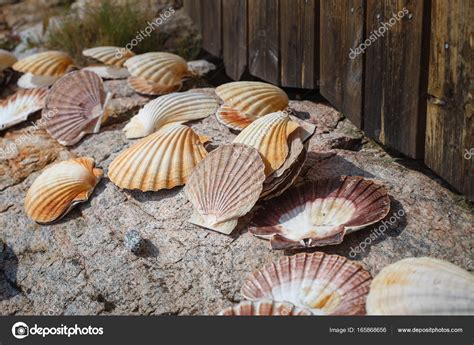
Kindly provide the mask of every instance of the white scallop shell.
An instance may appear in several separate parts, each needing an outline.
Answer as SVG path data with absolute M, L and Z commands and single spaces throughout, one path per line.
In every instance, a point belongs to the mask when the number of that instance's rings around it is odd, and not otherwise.
M 126 125 L 124 129 L 127 138 L 138 138 L 146 136 L 152 133 L 161 127 L 169 123 L 181 123 L 204 118 L 215 112 L 217 108 L 218 104 L 214 97 L 197 92 L 190 91 L 182 93 L 173 93 L 159 97 L 147 103 L 131 121 Z
M 174 54 L 163 52 L 150 52 L 132 57 L 127 60 L 124 65 L 126 66 L 132 76 L 136 77 L 166 86 L 171 86 L 181 83 L 183 77 L 188 74 L 188 69 L 186 61 L 180 57 Z
M 207 156 L 195 169 L 189 179 L 185 189 L 185 193 L 189 201 L 193 204 L 194 212 L 190 220 L 191 223 L 223 233 L 230 234 L 237 224 L 238 219 L 250 211 L 257 201 L 262 189 L 262 185 L 265 178 L 264 173 L 264 164 L 258 152 L 250 146 L 239 144 L 230 144 L 221 146 Z
M 99 76 L 104 79 L 124 79 L 129 77 L 130 75 L 127 69 L 122 67 L 119 67 L 103 65 L 101 66 L 89 66 L 81 69 L 83 70 L 90 71 L 97 74 Z
M 157 191 L 161 189 L 169 189 L 186 183 L 189 176 L 195 167 L 207 154 L 203 144 L 208 139 L 199 136 L 188 126 L 173 123 L 166 126 L 154 133 L 140 140 L 117 156 L 110 165 L 108 175 L 111 181 L 121 188 L 130 189 L 139 189 L 143 191 Z
M 288 302 L 298 307 L 311 310 L 313 314 L 324 315 L 350 315 L 365 314 L 365 303 L 371 280 L 370 274 L 357 263 L 337 255 L 330 255 L 319 252 L 310 254 L 302 253 L 290 257 L 286 256 L 282 257 L 277 261 L 252 274 L 244 283 L 241 292 L 246 299 L 254 301 L 269 299 L 276 301 Z
M 446 261 L 427 257 L 420 258 L 407 258 L 385 267 L 372 281 L 370 292 L 367 299 L 367 313 L 373 315 L 474 315 L 474 275 L 457 266 Z
M 33 220 L 39 223 L 49 223 L 57 220 L 63 217 L 72 207 L 81 202 L 87 201 L 102 176 L 102 170 L 95 167 L 93 158 L 83 157 L 72 159 L 55 164 L 44 170 L 41 174 L 34 182 L 28 191 L 25 201 L 25 207 L 27 215 Z
M 34 75 L 30 73 L 26 73 L 21 76 L 17 81 L 17 83 L 18 87 L 26 89 L 41 88 L 46 88 L 50 86 L 56 82 L 60 77 L 61 76 L 42 76 Z
M 21 89 L 3 101 L 0 101 L 0 130 L 7 128 L 24 121 L 28 118 L 29 115 L 43 108 L 47 90 L 45 89 L 35 89 L 23 90 Z

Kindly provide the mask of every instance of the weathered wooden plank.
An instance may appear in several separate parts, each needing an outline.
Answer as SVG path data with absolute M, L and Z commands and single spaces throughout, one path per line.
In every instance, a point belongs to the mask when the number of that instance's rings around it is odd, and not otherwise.
M 319 0 L 280 0 L 280 32 L 281 62 L 281 86 L 313 89 L 317 87 L 319 64 Z
M 204 49 L 216 57 L 222 57 L 222 4 L 221 0 L 200 0 L 201 11 L 202 43 Z
M 347 117 L 357 126 L 361 129 L 362 125 L 363 77 L 364 65 L 362 56 L 350 56 L 351 50 L 358 46 L 362 41 L 364 36 L 364 28 L 365 6 L 363 0 L 321 0 L 320 51 L 320 92 L 327 100 Z
M 465 194 L 470 200 L 474 200 L 474 180 L 473 176 L 474 164 L 474 151 L 473 107 L 474 82 L 472 78 L 473 72 L 473 50 L 474 2 L 461 0 L 445 1 L 435 0 L 432 4 L 432 10 L 430 56 L 429 79 L 428 91 L 430 95 L 428 102 L 426 136 L 425 163 L 457 189 Z
M 249 28 L 249 69 L 251 74 L 271 83 L 280 84 L 280 59 L 279 36 L 279 0 L 249 0 L 248 5 L 248 10 L 249 16 L 248 20 Z
M 247 66 L 247 0 L 224 0 L 222 13 L 223 17 L 222 26 L 223 24 L 223 57 L 226 73 L 228 76 L 235 80 L 239 80 Z
M 192 19 L 199 31 L 201 31 L 201 10 L 200 1 L 192 0 L 183 0 L 183 6 L 185 10 L 185 11 L 191 19 Z
M 423 158 L 426 111 L 426 92 L 428 61 L 427 49 L 423 49 L 430 33 L 425 26 L 429 23 L 429 10 L 427 1 L 403 0 L 388 0 L 384 1 L 368 0 L 367 7 L 365 66 L 364 115 L 364 130 L 368 136 L 412 158 Z

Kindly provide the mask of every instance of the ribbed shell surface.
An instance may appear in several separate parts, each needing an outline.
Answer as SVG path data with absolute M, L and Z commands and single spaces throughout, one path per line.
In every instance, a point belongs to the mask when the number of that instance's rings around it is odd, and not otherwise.
M 257 236 L 270 239 L 272 248 L 280 249 L 321 246 L 341 243 L 345 234 L 360 229 L 383 219 L 388 213 L 390 209 L 390 200 L 385 188 L 361 177 L 348 177 L 325 179 L 313 181 L 308 181 L 265 203 L 255 216 L 249 231 Z
M 239 144 L 230 144 L 221 146 L 209 154 L 196 168 L 190 177 L 185 189 L 185 193 L 189 201 L 193 204 L 194 212 L 191 222 L 198 225 L 228 234 L 235 228 L 238 218 L 248 213 L 257 201 L 262 189 L 262 185 L 265 178 L 264 173 L 264 164 L 258 152 L 250 146 Z
M 188 69 L 186 61 L 182 58 L 174 54 L 162 52 L 150 52 L 132 57 L 127 60 L 124 65 L 126 66 L 132 76 L 158 83 L 164 86 L 172 86 L 180 83 L 184 76 L 188 75 Z
M 277 302 L 269 300 L 264 300 L 260 301 L 243 301 L 231 307 L 229 307 L 221 311 L 218 315 L 227 316 L 306 316 L 313 314 L 307 309 L 296 307 L 290 303 L 286 302 Z
M 367 313 L 371 315 L 474 315 L 474 274 L 446 261 L 427 257 L 407 258 L 385 267 L 373 280 L 367 302 Z
M 50 135 L 63 145 L 73 145 L 80 141 L 85 134 L 98 132 L 103 118 L 106 114 L 106 105 L 108 98 L 105 92 L 101 78 L 92 72 L 86 71 L 78 71 L 69 73 L 56 82 L 49 91 L 47 96 L 42 118 L 44 126 Z
M 276 112 L 263 116 L 252 123 L 246 128 L 234 139 L 233 143 L 240 143 L 251 146 L 259 151 L 265 164 L 265 174 L 268 176 L 283 165 L 289 153 L 288 138 L 294 130 L 300 127 L 295 122 L 291 121 L 287 113 L 283 112 Z
M 28 191 L 25 201 L 25 207 L 27 215 L 33 220 L 39 223 L 49 223 L 57 220 L 64 216 L 73 206 L 80 202 L 86 201 L 89 197 L 102 176 L 102 170 L 95 167 L 93 158 L 83 157 L 68 160 L 53 165 L 44 170 L 41 174 L 34 182 Z
M 124 128 L 127 138 L 139 138 L 150 134 L 161 127 L 169 123 L 181 123 L 204 118 L 215 112 L 217 108 L 218 104 L 214 97 L 197 92 L 174 93 L 162 96 L 147 103 L 131 120 Z
M 118 67 L 103 65 L 99 66 L 90 66 L 83 68 L 82 69 L 82 70 L 89 71 L 95 73 L 99 76 L 104 79 L 124 79 L 129 77 L 130 75 L 127 69 L 122 67 Z
M 144 191 L 157 191 L 161 189 L 169 189 L 186 183 L 189 176 L 195 167 L 207 154 L 200 137 L 189 127 L 179 124 L 171 124 L 140 140 L 117 156 L 110 165 L 108 175 L 111 181 L 121 188 L 130 189 L 138 189 Z
M 319 252 L 310 254 L 302 253 L 292 256 L 285 256 L 254 273 L 244 282 L 241 292 L 246 299 L 254 301 L 271 299 L 275 301 L 288 302 L 298 307 L 311 310 L 313 314 L 324 315 L 350 315 L 365 314 L 365 303 L 371 280 L 371 275 L 358 264 L 338 255 L 329 255 Z
M 216 94 L 223 100 L 226 105 L 250 116 L 259 117 L 271 113 L 283 110 L 287 107 L 289 102 L 287 94 L 281 89 L 271 84 L 260 82 L 242 81 L 241 81 L 224 84 L 216 88 Z
M 0 102 L 0 130 L 7 128 L 24 121 L 28 118 L 29 115 L 43 108 L 47 91 L 46 89 L 19 89 L 16 93 L 10 96 L 6 99 Z
M 175 84 L 168 85 L 157 82 L 153 82 L 148 80 L 136 77 L 130 76 L 127 80 L 127 84 L 131 89 L 140 94 L 147 95 L 151 96 L 162 95 L 178 91 L 181 89 L 182 85 L 181 81 L 179 81 Z
M 38 53 L 22 59 L 16 62 L 12 67 L 16 71 L 24 73 L 29 73 L 40 76 L 62 76 L 67 70 L 69 66 L 73 64 L 72 58 L 66 53 L 58 51 L 48 51 L 46 52 Z
M 92 58 L 105 64 L 111 66 L 119 67 L 123 67 L 126 60 L 136 55 L 132 51 L 128 50 L 123 51 L 123 48 L 111 46 L 102 46 L 100 47 L 96 47 L 83 50 L 82 53 L 84 56 Z

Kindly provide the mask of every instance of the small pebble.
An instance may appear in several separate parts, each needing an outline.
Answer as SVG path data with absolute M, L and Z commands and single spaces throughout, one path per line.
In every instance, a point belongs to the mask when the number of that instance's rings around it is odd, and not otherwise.
M 127 249 L 134 253 L 136 253 L 140 250 L 143 240 L 141 236 L 137 230 L 132 229 L 127 231 L 124 237 L 124 244 Z

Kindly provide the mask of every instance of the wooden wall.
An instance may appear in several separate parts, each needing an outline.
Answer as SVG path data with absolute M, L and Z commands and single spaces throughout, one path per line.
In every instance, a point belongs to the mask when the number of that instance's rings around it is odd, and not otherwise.
M 265 81 L 285 87 L 318 89 L 325 98 L 371 138 L 411 158 L 424 160 L 429 167 L 470 199 L 474 199 L 473 156 L 469 159 L 465 152 L 474 152 L 472 116 L 473 110 L 472 51 L 474 18 L 472 1 L 452 0 L 185 0 L 185 7 L 200 29 L 203 37 L 203 48 L 212 54 L 223 59 L 227 75 L 236 80 L 240 79 L 245 71 Z

